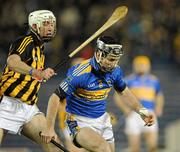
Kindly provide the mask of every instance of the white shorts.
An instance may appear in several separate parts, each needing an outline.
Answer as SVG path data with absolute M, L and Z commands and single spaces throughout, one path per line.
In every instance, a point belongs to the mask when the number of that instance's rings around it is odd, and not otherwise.
M 110 143 L 114 142 L 114 139 L 112 127 L 110 120 L 110 117 L 108 113 L 106 113 L 101 116 L 102 117 L 96 118 L 90 118 L 76 115 L 68 114 L 67 113 L 67 118 L 66 122 L 68 127 L 68 131 L 71 137 L 72 137 L 77 133 L 80 128 L 87 127 L 91 128 L 102 136 L 106 141 Z
M 33 116 L 41 113 L 37 107 L 36 105 L 29 105 L 20 101 L 20 100 L 15 98 L 4 96 L 3 97 L 0 103 L 0 128 L 7 130 L 9 133 L 16 134 L 20 134 L 21 131 L 24 124 L 28 123 L 32 118 Z
M 156 124 L 154 124 L 151 126 L 145 126 L 144 127 L 145 123 L 141 118 L 140 115 L 135 112 L 131 112 L 129 116 L 126 118 L 125 133 L 128 134 L 136 134 L 136 135 L 147 132 L 157 132 L 158 130 L 158 123 L 156 118 L 155 123 Z

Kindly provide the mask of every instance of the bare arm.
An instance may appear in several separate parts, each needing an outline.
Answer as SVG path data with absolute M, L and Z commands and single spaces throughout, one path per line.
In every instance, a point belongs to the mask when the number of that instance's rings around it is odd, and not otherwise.
M 164 103 L 164 97 L 162 93 L 159 93 L 156 98 L 156 103 L 155 112 L 157 117 L 158 115 L 158 117 L 162 115 L 163 111 Z
M 142 108 L 144 107 L 139 103 L 139 101 L 137 99 L 128 88 L 127 86 L 123 92 L 117 92 L 119 96 L 120 99 L 127 104 L 134 110 L 137 112 Z M 125 107 L 124 104 L 123 106 Z
M 7 60 L 7 64 L 11 70 L 14 70 L 12 71 L 18 72 L 22 74 L 30 74 L 35 77 L 41 80 L 41 79 L 45 79 L 47 80 L 55 74 L 53 69 L 49 68 L 46 69 L 42 71 L 35 69 L 34 69 L 30 66 L 26 64 L 26 63 L 21 60 L 20 56 L 16 54 L 13 54 L 9 56 Z M 32 73 L 30 73 L 30 71 L 32 68 Z
M 152 114 L 145 108 L 140 104 L 136 98 L 131 92 L 128 88 L 127 86 L 124 90 L 125 91 L 119 92 L 118 93 L 118 94 L 122 100 L 122 101 L 127 102 L 128 105 L 135 111 L 139 114 L 144 121 L 145 123 L 145 125 L 150 126 L 154 124 L 154 115 Z
M 56 118 L 59 107 L 60 102 L 60 98 L 54 93 L 53 93 L 50 98 L 48 104 L 46 119 L 47 121 L 47 127 L 44 131 L 43 129 L 40 135 L 43 142 L 48 143 L 50 142 L 53 137 L 56 141 L 57 136 L 54 129 L 55 125 Z
M 124 103 L 126 102 L 122 101 L 121 97 L 117 94 L 119 93 L 115 93 L 113 97 L 116 104 L 125 115 L 128 116 L 129 114 L 132 110 L 127 104 L 128 103 Z
M 60 98 L 54 93 L 53 93 L 50 98 L 48 103 L 47 114 L 46 116 L 47 120 L 47 126 L 49 130 L 50 130 L 54 129 L 55 123 L 56 118 L 57 114 L 60 104 Z
M 32 68 L 32 67 L 26 64 L 26 63 L 22 61 L 19 55 L 13 54 L 14 55 L 10 55 L 7 59 L 7 64 L 11 70 L 16 71 L 14 72 L 18 72 L 24 74 L 29 74 L 29 72 Z

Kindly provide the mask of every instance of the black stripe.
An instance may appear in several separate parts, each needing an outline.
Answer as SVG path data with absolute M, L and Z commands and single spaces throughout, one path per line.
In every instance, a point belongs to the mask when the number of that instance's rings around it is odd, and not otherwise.
M 20 98 L 29 90 L 30 86 L 31 85 L 33 81 L 29 81 L 24 87 L 15 97 L 16 98 Z
M 33 91 L 32 92 L 29 96 L 27 100 L 27 101 L 32 100 L 33 96 L 37 93 L 37 88 L 39 83 L 38 81 L 34 87 Z
M 3 97 L 2 95 L 0 98 L 0 103 L 2 101 Z
M 39 82 L 37 82 L 36 85 L 35 85 L 33 90 L 29 96 L 27 100 L 27 101 L 32 100 L 33 96 L 36 95 L 37 97 L 37 88 L 39 84 Z M 35 100 L 35 99 L 34 98 L 34 100 Z
M 4 93 L 5 95 L 9 95 L 19 84 L 22 84 L 20 83 L 24 80 L 25 76 L 26 75 L 20 75 L 20 77 L 13 83 L 8 87 Z

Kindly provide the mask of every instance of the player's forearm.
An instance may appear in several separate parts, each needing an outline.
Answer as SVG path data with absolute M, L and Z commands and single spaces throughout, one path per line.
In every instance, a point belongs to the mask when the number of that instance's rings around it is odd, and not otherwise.
M 60 100 L 58 96 L 56 94 L 52 94 L 49 100 L 48 105 L 46 119 L 47 117 L 47 126 L 49 130 L 54 129 L 55 123 L 56 118 L 59 106 L 60 101 L 58 100 Z
M 161 116 L 163 112 L 164 102 L 164 97 L 162 93 L 158 95 L 156 99 L 156 103 L 155 112 L 157 116 Z
M 158 95 L 156 99 L 156 103 L 157 101 L 156 106 L 161 109 L 164 107 L 164 97 L 162 93 Z
M 7 60 L 7 64 L 11 70 L 12 70 L 19 73 L 24 74 L 29 74 L 29 71 L 33 68 L 25 63 L 26 62 L 21 61 L 21 58 L 17 55 L 14 54 L 14 55 L 9 56 Z
M 131 112 L 131 108 L 123 101 L 122 102 L 121 95 L 120 97 L 118 93 L 115 93 L 114 96 L 114 100 L 116 104 L 118 107 L 119 109 L 120 107 L 120 109 L 123 113 L 127 115 Z
M 121 97 L 123 100 L 123 101 L 127 102 L 128 106 L 129 104 L 131 108 L 137 112 L 142 108 L 144 107 L 139 103 L 139 102 L 136 97 L 132 94 L 130 90 L 126 87 L 126 88 L 123 92 L 119 93 Z

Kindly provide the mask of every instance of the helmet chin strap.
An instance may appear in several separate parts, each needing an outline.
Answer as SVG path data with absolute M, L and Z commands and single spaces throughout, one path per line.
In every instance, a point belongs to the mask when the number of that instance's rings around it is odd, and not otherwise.
M 34 35 L 35 34 L 39 41 L 47 43 L 47 42 L 51 41 L 54 36 L 50 37 L 42 37 L 40 36 L 38 31 L 39 31 L 38 29 L 37 33 L 35 30 L 31 28 L 31 33 L 32 31 Z M 54 33 L 54 35 L 55 35 L 55 34 Z
M 39 41 L 43 42 L 43 41 L 39 34 L 32 28 L 30 28 L 31 32 L 34 34 L 35 34 Z

